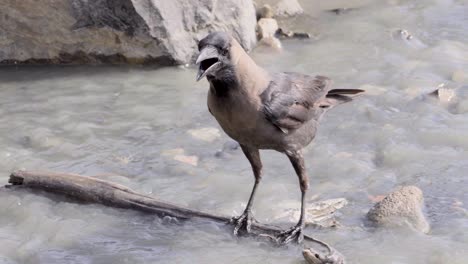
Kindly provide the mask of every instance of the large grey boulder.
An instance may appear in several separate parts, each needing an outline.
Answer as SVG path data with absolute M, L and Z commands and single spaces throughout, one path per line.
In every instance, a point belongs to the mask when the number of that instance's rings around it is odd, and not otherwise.
M 252 0 L 114 0 L 20 0 L 2 0 L 0 11 L 0 63 L 6 64 L 17 63 L 65 64 L 72 63 L 153 63 L 162 65 L 183 64 L 191 62 L 197 51 L 197 42 L 210 32 L 219 30 L 230 32 L 246 50 L 252 49 L 256 43 L 255 28 L 256 23 L 255 12 Z
M 369 220 L 378 226 L 406 226 L 427 234 L 430 230 L 430 226 L 422 211 L 423 203 L 423 193 L 418 187 L 412 186 L 403 186 L 389 194 L 382 200 L 376 204 L 374 206 L 368 213 L 367 216 Z

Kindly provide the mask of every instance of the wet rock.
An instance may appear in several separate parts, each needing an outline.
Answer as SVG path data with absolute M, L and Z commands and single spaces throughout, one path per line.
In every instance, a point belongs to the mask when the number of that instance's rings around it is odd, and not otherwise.
M 302 251 L 304 259 L 310 264 L 346 264 L 345 259 L 343 255 L 334 249 L 330 248 L 327 244 L 326 246 L 327 248 L 327 252 L 318 251 L 313 248 L 307 248 Z
M 279 51 L 283 48 L 281 42 L 279 38 L 310 38 L 310 34 L 298 32 L 286 31 L 279 27 L 277 20 L 273 16 L 273 10 L 268 4 L 264 4 L 261 8 L 257 9 L 257 17 L 258 21 L 256 27 L 258 43 L 259 45 L 273 48 L 275 50 Z M 295 1 L 280 1 L 277 5 L 276 9 L 277 13 L 276 16 L 293 16 L 298 14 L 302 14 L 303 11 L 299 4 Z M 293 11 L 293 7 L 296 6 L 296 11 Z M 297 7 L 301 10 L 299 13 Z
M 373 203 L 377 203 L 382 201 L 385 197 L 384 195 L 368 195 L 369 201 L 370 199 Z
M 440 103 L 440 105 L 447 109 L 450 112 L 454 114 L 463 114 L 468 112 L 468 85 L 456 87 L 446 87 L 444 83 L 443 83 L 438 86 L 436 90 L 428 94 L 431 97 L 437 98 Z
M 468 83 L 468 73 L 463 71 L 464 70 L 458 70 L 454 72 L 453 73 L 451 78 L 454 82 L 461 83 Z
M 335 227 L 339 225 L 338 221 L 335 219 L 335 215 L 336 211 L 342 208 L 348 204 L 348 201 L 344 198 L 337 198 L 335 199 L 330 199 L 322 201 L 315 202 L 309 205 L 308 204 L 307 212 L 308 216 L 307 219 L 306 224 L 323 227 Z
M 43 149 L 55 147 L 60 146 L 64 143 L 62 139 L 55 136 L 53 134 L 49 129 L 43 127 L 39 127 L 34 129 L 29 133 L 18 138 L 17 142 L 23 147 L 26 148 Z
M 443 84 L 440 84 L 434 92 L 430 93 L 430 95 L 435 96 L 439 99 L 439 101 L 445 104 L 449 103 L 454 101 L 455 97 L 455 90 L 444 86 L 446 85 L 442 83 Z
M 338 8 L 329 10 L 328 11 L 337 14 L 335 15 L 339 15 L 347 13 L 352 10 L 354 10 L 354 8 Z
M 301 32 L 286 31 L 281 28 L 279 28 L 276 35 L 281 38 L 291 38 L 306 39 L 311 38 L 311 35 L 309 33 Z
M 381 201 L 375 204 L 375 206 L 368 212 L 367 217 L 369 220 L 378 226 L 406 226 L 425 233 L 429 232 L 430 227 L 422 211 L 423 203 L 423 193 L 418 187 L 412 186 L 403 186 L 388 195 Z
M 219 129 L 214 128 L 210 127 L 205 127 L 207 128 L 194 129 L 188 130 L 188 133 L 193 137 L 197 139 L 202 140 L 208 142 L 212 142 L 221 137 L 221 135 Z
M 427 46 L 417 38 L 412 35 L 408 30 L 404 29 L 395 29 L 397 30 L 393 30 L 391 34 L 393 39 L 402 41 L 408 45 L 410 47 L 420 49 L 420 48 L 424 48 Z
M 297 0 L 281 0 L 276 6 L 276 16 L 283 17 L 290 17 L 302 14 L 304 11 L 303 9 Z
M 308 203 L 307 207 L 306 216 L 306 225 L 309 225 L 317 227 L 335 227 L 339 225 L 338 221 L 335 218 L 335 213 L 340 209 L 347 205 L 348 201 L 344 198 L 334 198 L 336 199 L 331 199 L 309 203 Z M 287 208 L 291 208 L 284 212 L 275 216 L 274 221 L 282 221 L 293 222 L 298 220 L 300 216 L 300 202 L 283 202 L 280 206 Z
M 175 155 L 174 158 L 174 160 L 194 166 L 197 166 L 198 164 L 198 160 L 199 160 L 197 156 L 179 155 Z
M 256 9 L 256 12 L 257 20 L 259 20 L 263 18 L 273 18 L 274 14 L 273 15 L 273 10 L 270 5 L 266 4 L 261 7 Z
M 257 31 L 258 37 L 259 39 L 266 38 L 274 37 L 279 28 L 276 20 L 272 18 L 262 18 L 258 21 L 257 26 Z
M 233 140 L 230 140 L 223 144 L 223 145 L 222 149 L 217 151 L 215 154 L 215 157 L 219 158 L 226 157 L 226 154 L 231 153 L 239 149 L 240 147 L 239 143 Z
M 454 198 L 454 200 L 450 207 L 452 210 L 466 217 L 468 217 L 468 210 L 463 207 L 464 203 L 456 198 Z
M 236 150 L 240 148 L 240 147 L 239 143 L 233 140 L 231 140 L 227 141 L 227 142 L 223 144 L 223 149 L 221 149 L 225 152 L 231 152 Z
M 395 39 L 410 40 L 414 37 L 408 32 L 410 31 L 403 29 L 398 29 L 392 32 L 392 37 Z
M 185 154 L 185 150 L 182 148 L 176 148 L 174 149 L 163 150 L 161 153 L 161 156 L 173 159 L 174 160 L 184 163 L 194 166 L 198 166 L 199 157 L 192 155 L 187 155 Z
M 257 26 L 257 35 L 259 40 L 259 44 L 271 47 L 277 50 L 281 50 L 282 48 L 281 42 L 275 36 L 279 28 L 276 20 L 272 18 L 262 18 L 258 21 Z
M 282 46 L 281 42 L 278 38 L 274 37 L 266 37 L 268 38 L 263 38 L 257 43 L 262 46 L 266 46 L 271 48 L 277 51 L 278 51 L 282 50 Z
M 131 155 L 125 155 L 127 156 L 119 155 L 113 155 L 114 159 L 120 163 L 124 165 L 128 165 L 129 163 L 133 161 L 133 156 Z
M 217 30 L 228 31 L 248 50 L 252 49 L 256 43 L 255 28 L 255 11 L 252 0 L 227 0 L 220 3 L 216 0 L 197 1 L 183 0 L 162 1 L 146 0 L 116 0 L 112 1 L 102 0 L 91 1 L 85 0 L 24 0 L 3 2 L 0 11 L 0 64 L 22 63 L 27 64 L 74 64 L 107 63 L 113 64 L 126 63 L 169 65 L 190 63 L 197 52 L 197 42 L 210 32 Z
M 177 148 L 173 149 L 163 150 L 161 153 L 162 156 L 170 157 L 172 156 L 181 155 L 185 153 L 185 150 L 181 148 Z

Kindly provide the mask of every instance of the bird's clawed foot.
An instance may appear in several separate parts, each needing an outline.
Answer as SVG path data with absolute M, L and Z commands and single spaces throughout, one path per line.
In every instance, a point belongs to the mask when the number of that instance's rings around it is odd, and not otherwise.
M 233 217 L 230 221 L 231 223 L 235 224 L 234 230 L 233 231 L 234 235 L 238 235 L 240 230 L 244 230 L 248 233 L 252 232 L 251 231 L 251 227 L 252 223 L 257 221 L 252 217 L 252 214 L 250 210 L 245 210 L 243 214 L 237 217 Z
M 290 229 L 280 233 L 276 238 L 276 241 L 280 244 L 284 245 L 289 243 L 292 241 L 296 241 L 298 244 L 302 242 L 304 238 L 303 230 L 304 228 L 303 224 L 299 224 L 295 226 Z

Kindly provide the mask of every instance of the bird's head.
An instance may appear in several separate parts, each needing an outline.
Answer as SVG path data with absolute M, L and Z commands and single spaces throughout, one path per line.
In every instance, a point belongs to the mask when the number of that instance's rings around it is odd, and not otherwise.
M 204 38 L 199 42 L 198 47 L 200 53 L 196 61 L 199 66 L 198 73 L 196 79 L 199 80 L 206 76 L 209 81 L 214 80 L 228 81 L 235 78 L 234 70 L 234 66 L 231 61 L 231 55 L 230 51 L 232 46 L 232 41 L 235 41 L 226 32 L 213 32 Z

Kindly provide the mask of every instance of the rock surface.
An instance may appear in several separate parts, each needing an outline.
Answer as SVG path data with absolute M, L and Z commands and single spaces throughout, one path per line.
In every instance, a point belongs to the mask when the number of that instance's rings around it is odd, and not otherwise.
M 403 42 L 409 46 L 409 47 L 419 49 L 428 47 L 424 43 L 409 32 L 408 30 L 404 29 L 396 29 L 392 31 L 391 35 L 394 40 L 398 40 Z
M 185 150 L 181 148 L 176 148 L 174 149 L 170 149 L 164 150 L 161 152 L 161 156 L 168 158 L 172 158 L 173 160 L 194 166 L 198 166 L 199 157 L 192 155 L 187 155 L 185 154 Z
M 262 18 L 258 21 L 257 26 L 257 30 L 259 40 L 260 39 L 264 38 L 275 37 L 275 35 L 279 28 L 276 20 L 272 18 Z
M 273 18 L 274 14 L 273 15 L 273 10 L 270 5 L 266 4 L 261 7 L 256 9 L 256 14 L 257 20 L 260 20 L 262 18 Z
M 337 227 L 339 224 L 335 216 L 336 212 L 348 204 L 348 201 L 344 198 L 334 198 L 336 199 L 331 199 L 319 201 L 308 203 L 306 213 L 306 218 L 305 222 L 306 226 L 322 227 L 326 228 L 333 227 Z M 297 221 L 300 216 L 300 202 L 294 202 L 290 203 L 286 202 L 282 202 L 279 206 L 286 208 L 290 208 L 281 213 L 277 214 L 273 219 L 273 221 L 283 221 L 290 222 Z
M 277 4 L 276 9 L 276 16 L 283 17 L 289 17 L 299 15 L 305 12 L 297 0 L 282 0 Z
M 403 186 L 386 196 L 383 200 L 379 202 L 368 212 L 367 216 L 369 220 L 379 226 L 408 226 L 424 233 L 429 233 L 430 227 L 422 211 L 423 203 L 423 193 L 418 187 L 412 186 Z
M 115 0 L 111 1 L 103 0 L 90 1 L 86 0 L 4 0 L 0 9 L 0 64 L 76 64 L 99 63 L 148 63 L 162 65 L 184 64 L 192 61 L 197 52 L 197 42 L 210 32 L 218 30 L 230 32 L 248 51 L 254 47 L 256 40 L 255 31 L 256 17 L 252 0 L 229 0 L 225 1 L 209 0 L 192 1 L 188 0 Z
M 281 42 L 278 38 L 274 37 L 267 37 L 259 40 L 258 44 L 262 46 L 265 46 L 271 48 L 276 51 L 280 51 L 282 50 L 282 46 Z
M 454 82 L 461 83 L 468 83 L 468 73 L 462 70 L 457 70 L 455 71 L 454 71 L 451 77 L 451 78 Z
M 205 141 L 208 142 L 213 142 L 222 136 L 219 130 L 219 129 L 212 127 L 205 127 L 203 128 L 195 129 L 191 129 L 187 131 L 191 136 L 199 140 Z
M 222 149 L 217 151 L 215 154 L 215 157 L 220 158 L 226 157 L 240 149 L 240 147 L 239 143 L 231 139 L 228 140 L 228 141 L 224 143 Z
M 447 86 L 443 83 L 438 86 L 436 90 L 428 94 L 428 95 L 432 97 L 436 97 L 439 101 L 441 106 L 445 108 L 450 112 L 454 114 L 461 114 L 468 113 L 468 85 L 455 85 L 455 87 L 451 86 Z
M 302 251 L 305 260 L 310 264 L 346 264 L 345 259 L 343 255 L 342 254 L 326 245 L 328 250 L 328 252 L 326 252 L 318 251 L 312 248 L 307 248 Z

